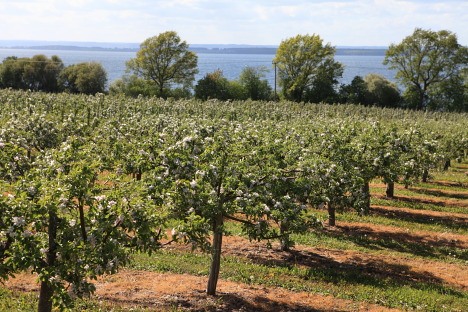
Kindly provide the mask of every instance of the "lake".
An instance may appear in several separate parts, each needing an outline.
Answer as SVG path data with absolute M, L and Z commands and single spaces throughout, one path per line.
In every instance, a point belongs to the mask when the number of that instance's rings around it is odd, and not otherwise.
M 56 55 L 60 57 L 66 66 L 82 62 L 86 62 L 95 61 L 101 63 L 107 71 L 109 83 L 125 74 L 125 62 L 134 57 L 136 52 L 97 51 L 57 50 L 12 49 L 0 49 L 0 62 L 8 56 L 27 57 L 31 57 L 37 54 L 43 54 L 49 57 Z M 274 55 L 270 54 L 226 54 L 204 53 L 197 53 L 198 57 L 198 61 L 199 73 L 196 77 L 196 81 L 204 77 L 205 74 L 219 69 L 223 71 L 225 77 L 231 81 L 238 78 L 243 68 L 247 66 L 264 66 L 271 71 L 266 74 L 266 78 L 272 87 L 274 84 L 274 70 L 272 64 Z M 378 73 L 393 81 L 396 72 L 381 64 L 385 56 L 365 55 L 336 55 L 335 60 L 342 63 L 345 67 L 340 83 L 349 84 L 356 75 L 363 76 L 372 73 Z

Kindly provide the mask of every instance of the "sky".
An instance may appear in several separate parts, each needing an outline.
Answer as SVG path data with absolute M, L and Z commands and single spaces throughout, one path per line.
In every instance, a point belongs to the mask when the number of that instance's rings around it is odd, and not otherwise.
M 0 0 L 0 40 L 31 40 L 141 43 L 147 38 L 169 30 L 176 31 L 181 38 L 190 44 L 232 44 L 279 45 L 282 40 L 301 34 L 318 34 L 324 41 L 336 46 L 387 46 L 392 43 L 399 43 L 417 27 L 436 31 L 444 29 L 456 33 L 460 44 L 468 46 L 468 0 L 289 0 L 258 0 L 254 1 L 242 0 L 226 1 L 197 0 L 9 0 Z

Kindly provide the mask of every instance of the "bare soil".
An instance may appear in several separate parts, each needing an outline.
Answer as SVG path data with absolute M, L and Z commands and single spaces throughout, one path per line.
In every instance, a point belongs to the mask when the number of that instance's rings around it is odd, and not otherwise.
M 182 274 L 175 274 L 130 270 L 123 270 L 115 275 L 102 277 L 96 282 L 97 290 L 94 296 L 98 299 L 128 306 L 144 306 L 156 311 L 178 309 L 186 311 L 264 311 L 268 312 L 295 311 L 368 311 L 372 312 L 389 311 L 401 311 L 367 303 L 341 299 L 326 295 L 286 290 L 281 288 L 259 286 L 222 280 L 218 284 L 218 295 L 214 297 L 207 296 L 204 292 L 207 278 Z M 453 287 L 462 291 L 468 291 L 468 274 L 467 265 L 394 255 L 365 253 L 353 250 L 341 250 L 328 248 L 321 246 L 297 246 L 290 251 L 280 251 L 278 244 L 273 243 L 273 248 L 267 248 L 265 243 L 251 242 L 244 238 L 235 236 L 224 237 L 223 254 L 238 257 L 246 258 L 255 263 L 266 264 L 294 265 L 306 268 L 328 268 L 338 271 L 358 270 L 364 274 L 399 282 L 426 282 L 436 285 Z M 427 247 L 447 247 L 468 249 L 468 236 L 459 234 L 418 230 L 356 222 L 339 222 L 337 227 L 325 227 L 319 231 L 329 234 L 346 237 L 357 242 L 362 238 L 369 242 L 377 242 L 386 241 L 399 243 L 401 251 L 405 252 L 414 246 L 423 244 Z M 420 210 L 376 205 L 371 207 L 371 213 L 397 218 L 443 223 L 450 225 L 466 226 L 468 222 L 468 214 Z M 414 201 L 445 206 L 468 207 L 468 192 L 431 189 L 421 189 L 421 196 L 409 196 L 397 195 L 396 200 Z M 38 291 L 38 285 L 33 274 L 21 274 L 5 283 L 8 288 L 23 291 Z M 189 252 L 188 246 L 176 246 L 167 247 Z M 376 249 L 386 249 L 384 245 L 374 244 Z M 446 197 L 455 197 L 458 199 L 434 198 L 435 196 Z M 372 196 L 381 197 L 380 193 Z
M 159 311 L 176 307 L 181 310 L 192 311 L 221 311 L 244 312 L 256 311 L 273 312 L 308 312 L 355 311 L 378 312 L 397 312 L 402 310 L 388 308 L 373 304 L 340 299 L 331 296 L 302 292 L 289 291 L 279 288 L 258 286 L 221 280 L 218 283 L 218 296 L 206 296 L 205 289 L 207 277 L 199 277 L 183 274 L 173 274 L 128 270 L 124 270 L 114 275 L 101 278 L 96 282 L 97 290 L 94 297 L 100 300 L 104 300 L 127 306 L 141 306 Z M 8 288 L 24 291 L 38 290 L 38 286 L 31 275 L 22 274 L 6 283 Z

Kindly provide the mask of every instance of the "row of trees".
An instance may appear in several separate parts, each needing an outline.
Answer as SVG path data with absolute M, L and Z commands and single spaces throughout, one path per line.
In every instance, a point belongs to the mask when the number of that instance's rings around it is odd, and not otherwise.
M 391 44 L 386 53 L 384 64 L 397 71 L 396 80 L 405 88 L 402 95 L 396 85 L 383 77 L 372 74 L 365 77 L 356 76 L 349 85 L 338 85 L 338 79 L 343 75 L 343 65 L 333 59 L 336 49 L 329 44 L 325 44 L 319 35 L 299 35 L 283 40 L 280 44 L 273 62 L 277 66 L 281 99 L 298 102 L 353 103 L 386 107 L 405 107 L 422 110 L 468 111 L 468 49 L 459 44 L 455 34 L 445 30 L 437 32 L 418 28 L 399 44 Z M 111 93 L 122 93 L 132 96 L 142 95 L 182 98 L 191 97 L 193 84 L 198 71 L 196 54 L 189 50 L 189 46 L 173 30 L 145 39 L 135 57 L 126 63 L 129 74 L 114 82 L 110 87 Z M 49 59 L 43 55 L 37 55 L 32 58 L 9 57 L 0 64 L 0 87 L 52 92 L 62 91 L 88 93 L 104 92 L 107 80 L 107 75 L 101 65 L 96 63 L 82 63 L 65 68 L 60 58 L 55 55 Z M 272 100 L 276 96 L 264 78 L 265 68 L 247 67 L 238 80 L 228 81 L 219 70 L 208 74 L 197 82 L 194 89 L 195 97 L 203 100 L 214 98 L 223 100 L 234 99 Z
M 74 93 L 78 93 L 93 94 L 105 91 L 107 80 L 107 73 L 101 64 L 96 62 L 85 62 L 72 65 L 65 67 L 64 62 L 57 56 L 53 56 L 49 59 L 44 55 L 40 54 L 29 58 L 7 57 L 0 65 L 0 88 L 10 88 L 22 90 L 26 90 L 50 92 L 60 92 L 64 91 Z
M 0 112 L 0 185 L 3 191 L 0 195 L 0 281 L 23 270 L 37 273 L 41 286 L 38 312 L 50 312 L 53 306 L 64 308 L 71 306 L 73 296 L 85 296 L 94 290 L 92 280 L 103 274 L 111 274 L 129 261 L 132 252 L 156 250 L 162 246 L 161 238 L 174 227 L 169 238 L 211 252 L 212 258 L 207 292 L 214 295 L 219 272 L 223 237 L 226 233 L 225 223 L 230 220 L 241 224 L 243 232 L 251 239 L 280 240 L 283 250 L 293 246 L 292 234 L 308 231 L 318 224 L 313 211 L 326 207 L 331 225 L 340 209 L 353 209 L 362 215 L 369 210 L 369 181 L 380 177 L 388 184 L 390 197 L 393 182 L 401 182 L 407 185 L 418 179 L 427 179 L 430 170 L 450 160 L 465 157 L 468 149 L 466 116 L 459 114 L 425 113 L 367 108 L 356 106 L 298 105 L 292 102 L 266 103 L 246 101 L 230 102 L 210 101 L 203 103 L 193 100 L 167 101 L 155 98 L 139 99 L 108 97 L 102 94 L 94 96 L 33 93 L 2 90 L 0 96 L 3 108 Z
M 397 86 L 383 77 L 372 74 L 366 77 L 357 76 L 349 85 L 338 86 L 338 80 L 343 74 L 343 65 L 334 60 L 335 49 L 329 43 L 325 44 L 319 35 L 299 35 L 282 41 L 273 62 L 277 66 L 281 98 L 297 102 L 356 103 L 389 107 L 407 107 L 421 110 L 425 109 L 459 111 L 468 111 L 468 49 L 458 43 L 456 34 L 445 30 L 437 32 L 417 28 L 412 35 L 408 36 L 400 44 L 392 44 L 387 51 L 384 63 L 397 71 L 396 79 L 406 89 L 401 96 Z M 142 43 L 135 59 L 130 60 L 127 65 L 129 71 L 136 75 L 119 81 L 110 88 L 115 92 L 121 92 L 132 95 L 140 91 L 144 94 L 150 93 L 152 83 L 156 86 L 152 93 L 163 97 L 191 94 L 186 90 L 193 84 L 197 70 L 197 59 L 195 54 L 189 51 L 186 42 L 181 42 L 176 32 L 170 31 L 148 39 Z M 229 99 L 240 99 L 247 98 L 267 100 L 272 98 L 272 93 L 266 81 L 262 79 L 262 68 L 246 68 L 238 81 L 227 81 L 220 71 L 206 74 L 195 86 L 195 96 L 204 100 L 208 98 Z M 170 92 L 175 85 L 186 92 Z

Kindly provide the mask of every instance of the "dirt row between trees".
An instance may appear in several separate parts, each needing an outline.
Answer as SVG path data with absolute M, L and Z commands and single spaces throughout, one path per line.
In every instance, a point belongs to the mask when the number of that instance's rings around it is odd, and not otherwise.
M 463 226 L 468 227 L 468 214 L 437 211 L 416 209 L 397 207 L 378 205 L 372 205 L 370 210 L 371 214 L 377 214 L 395 218 L 404 219 L 427 221 L 433 222 L 450 223 L 457 223 Z
M 324 247 L 312 247 L 299 245 L 289 252 L 279 251 L 279 245 L 273 243 L 273 249 L 268 249 L 264 243 L 250 242 L 246 239 L 234 236 L 224 238 L 223 254 L 233 256 L 244 257 L 258 263 L 282 265 L 286 264 L 297 265 L 301 267 L 320 268 L 331 268 L 342 271 L 351 270 L 358 270 L 364 273 L 384 278 L 390 278 L 403 281 L 419 281 L 454 287 L 461 290 L 468 290 L 468 274 L 465 266 L 452 263 L 446 263 L 422 259 L 396 256 L 383 254 L 383 255 L 372 254 L 351 250 L 332 249 Z M 342 231 L 352 225 L 356 230 L 357 225 L 344 224 L 342 228 L 335 228 L 328 231 Z M 366 223 L 365 227 L 372 232 L 372 227 L 368 227 Z
M 400 311 L 372 304 L 340 299 L 330 296 L 301 292 L 290 291 L 279 288 L 245 284 L 222 280 L 219 281 L 219 297 L 207 297 L 204 292 L 207 278 L 188 275 L 129 270 L 124 270 L 116 274 L 99 279 L 97 286 L 96 298 L 127 305 L 142 305 L 155 308 L 176 306 L 194 311 L 211 306 L 216 311 L 294 311 Z M 248 259 L 259 264 L 280 265 L 288 264 L 308 268 L 328 268 L 339 271 L 358 270 L 364 274 L 400 281 L 427 282 L 437 285 L 451 286 L 463 291 L 468 290 L 468 276 L 466 266 L 455 264 L 389 255 L 379 255 L 350 250 L 342 250 L 319 247 L 299 246 L 288 252 L 279 251 L 279 244 L 273 243 L 273 249 L 267 248 L 265 243 L 250 242 L 244 238 L 236 236 L 229 236 L 224 238 L 223 255 L 234 256 Z M 381 226 L 366 224 L 346 223 L 342 222 L 341 226 L 325 229 L 330 232 L 356 232 L 366 230 L 369 235 L 383 230 Z M 22 274 L 6 283 L 9 288 L 29 291 L 37 289 L 33 276 Z M 170 248 L 190 252 L 186 246 L 174 246 Z M 390 233 L 396 231 L 396 228 L 384 227 Z
M 234 236 L 224 237 L 223 248 L 223 255 L 243 258 L 258 264 L 298 266 L 302 268 L 331 269 L 337 272 L 358 271 L 364 274 L 397 282 L 421 282 L 435 285 L 452 287 L 461 291 L 468 291 L 468 274 L 467 265 L 388 254 L 394 251 L 405 253 L 416 253 L 411 246 L 423 244 L 428 247 L 446 247 L 468 249 L 468 235 L 421 230 L 357 222 L 339 222 L 337 227 L 325 227 L 320 230 L 323 234 L 339 236 L 358 242 L 362 239 L 371 244 L 376 241 L 375 248 L 389 251 L 381 254 L 349 250 L 333 249 L 322 246 L 310 246 L 298 245 L 289 252 L 280 251 L 277 243 L 272 244 L 273 248 L 268 249 L 265 242 L 251 242 L 245 238 Z M 276 287 L 270 287 L 220 280 L 218 286 L 218 297 L 207 297 L 205 293 L 207 277 L 133 270 L 126 269 L 114 275 L 102 277 L 96 282 L 97 290 L 93 298 L 128 306 L 140 305 L 157 310 L 178 308 L 189 311 L 272 311 L 323 311 L 401 311 L 363 302 L 340 299 L 330 296 L 306 292 L 292 291 Z M 394 218 L 444 223 L 454 223 L 464 226 L 468 223 L 468 216 L 464 214 L 372 205 L 371 213 Z M 5 283 L 8 288 L 23 291 L 39 290 L 34 275 L 21 274 Z M 449 206 L 455 202 L 464 206 L 466 201 L 453 201 L 449 199 L 436 199 L 437 204 Z M 191 252 L 188 246 L 169 245 L 168 249 L 172 249 L 181 252 Z M 396 242 L 401 244 L 396 250 L 376 242 Z M 435 202 L 431 197 L 421 198 L 425 201 Z M 453 192 L 463 196 L 468 193 Z
M 175 274 L 128 270 L 123 270 L 117 274 L 100 278 L 96 283 L 97 290 L 93 298 L 131 307 L 141 306 L 159 311 L 176 307 L 181 310 L 194 311 L 221 311 L 244 312 L 256 311 L 271 312 L 330 312 L 335 311 L 398 312 L 403 310 L 392 309 L 369 303 L 340 299 L 334 297 L 304 292 L 289 291 L 284 289 L 219 280 L 218 287 L 218 295 L 214 297 L 206 296 L 205 289 L 208 277 L 201 277 L 184 274 Z M 21 274 L 14 279 L 7 281 L 7 288 L 23 291 L 37 291 L 38 287 L 32 275 Z

